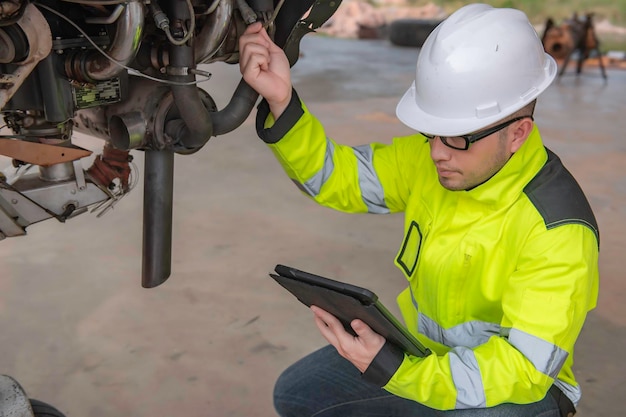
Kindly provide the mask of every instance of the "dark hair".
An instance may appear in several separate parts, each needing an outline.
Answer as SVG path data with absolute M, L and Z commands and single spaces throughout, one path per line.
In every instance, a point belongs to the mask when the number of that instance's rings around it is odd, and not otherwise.
M 514 113 L 510 115 L 507 119 L 512 119 L 516 117 L 527 116 L 533 116 L 533 115 L 537 101 L 537 99 L 535 99 Z

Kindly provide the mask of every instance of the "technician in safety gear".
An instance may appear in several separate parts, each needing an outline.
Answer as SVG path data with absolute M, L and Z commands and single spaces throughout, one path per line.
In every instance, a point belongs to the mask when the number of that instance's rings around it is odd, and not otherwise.
M 397 299 L 409 330 L 434 353 L 424 358 L 411 356 L 396 348 L 358 319 L 351 324 L 357 336 L 347 333 L 335 317 L 312 306 L 317 326 L 330 345 L 293 364 L 276 382 L 274 402 L 280 416 L 363 416 L 552 417 L 572 415 L 582 393 L 572 371 L 574 346 L 588 312 L 597 304 L 599 231 L 591 207 L 577 183 L 555 154 L 545 148 L 532 116 L 537 97 L 549 86 L 558 70 L 554 60 L 546 54 L 535 31 L 522 11 L 474 4 L 459 9 L 437 27 L 424 43 L 417 61 L 416 79 L 397 105 L 397 117 L 418 133 L 394 139 L 390 146 L 376 143 L 354 147 L 343 146 L 327 137 L 321 124 L 308 110 L 291 86 L 288 60 L 258 23 L 250 26 L 240 41 L 240 66 L 244 79 L 264 98 L 257 113 L 257 130 L 294 182 L 319 204 L 347 212 L 391 213 L 405 211 L 404 235 L 395 262 L 409 283 Z

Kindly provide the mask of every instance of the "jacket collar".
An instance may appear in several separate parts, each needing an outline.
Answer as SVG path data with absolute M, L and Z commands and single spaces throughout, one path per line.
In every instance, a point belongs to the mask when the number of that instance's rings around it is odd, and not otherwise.
M 498 172 L 486 182 L 468 191 L 461 192 L 465 197 L 490 206 L 497 208 L 509 205 L 515 201 L 523 191 L 525 186 L 539 171 L 543 167 L 547 160 L 548 156 L 537 127 L 535 125 L 526 141 L 520 148 Z

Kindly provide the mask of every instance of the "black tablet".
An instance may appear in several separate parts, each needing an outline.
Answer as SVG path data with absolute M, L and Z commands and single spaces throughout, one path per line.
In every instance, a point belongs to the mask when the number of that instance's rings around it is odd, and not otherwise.
M 373 330 L 411 355 L 422 357 L 429 355 L 430 351 L 419 342 L 384 306 L 378 299 L 377 295 L 370 290 L 316 275 L 283 265 L 277 265 L 275 269 L 276 274 L 269 275 L 286 289 L 296 296 L 299 301 L 308 306 L 315 305 L 334 315 L 341 321 L 348 332 L 355 335 L 350 325 L 351 321 L 358 318 L 368 324 Z

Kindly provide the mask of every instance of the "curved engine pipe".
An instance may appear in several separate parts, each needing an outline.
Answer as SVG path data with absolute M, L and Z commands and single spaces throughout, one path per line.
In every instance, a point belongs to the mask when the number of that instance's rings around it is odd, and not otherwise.
M 171 139 L 175 147 L 181 146 L 188 150 L 198 149 L 204 145 L 213 134 L 213 127 L 211 115 L 203 103 L 198 89 L 195 84 L 187 85 L 180 85 L 195 81 L 195 76 L 188 70 L 195 67 L 193 48 L 185 44 L 180 46 L 172 45 L 170 49 L 170 66 L 168 71 L 187 75 L 175 75 L 171 77 L 177 84 L 171 87 L 175 102 L 178 108 L 180 118 L 168 122 L 165 127 L 165 132 Z M 189 19 L 189 12 L 184 1 L 178 0 L 173 6 L 172 12 L 174 19 L 184 21 Z M 184 123 L 180 122 L 181 118 Z
M 213 122 L 213 134 L 216 136 L 227 133 L 235 129 L 243 123 L 249 115 L 254 107 L 258 98 L 258 93 L 247 84 L 242 78 L 237 87 L 230 101 L 225 108 L 217 112 L 211 114 Z M 301 0 L 286 3 L 278 14 L 275 23 L 275 42 L 283 48 L 291 31 L 299 20 L 313 4 L 314 0 Z
M 109 57 L 116 61 L 115 63 L 100 53 L 92 51 L 71 56 L 66 61 L 65 66 L 67 75 L 75 79 L 91 81 L 99 81 L 111 79 L 125 69 L 120 64 L 126 66 L 134 59 L 139 49 L 144 25 L 144 7 L 141 1 L 132 0 L 126 4 L 123 12 L 117 20 L 115 36 L 107 53 Z
M 218 136 L 232 131 L 241 125 L 249 115 L 254 107 L 258 98 L 259 94 L 246 83 L 242 78 L 237 87 L 229 103 L 221 110 L 211 114 L 213 122 L 213 135 Z
M 194 48 L 196 63 L 206 63 L 213 57 L 227 37 L 231 21 L 231 17 L 234 9 L 234 0 L 213 0 L 219 2 L 217 7 L 208 17 L 195 41 Z
M 166 123 L 165 132 L 172 140 L 173 144 L 181 144 L 187 150 L 199 149 L 213 136 L 218 136 L 233 131 L 243 123 L 249 115 L 256 104 L 259 94 L 246 83 L 242 78 L 228 104 L 221 110 L 214 112 L 210 112 L 200 99 L 199 90 L 193 86 L 173 86 L 172 90 L 176 105 L 180 112 L 182 119 L 175 119 Z
M 198 88 L 193 85 L 189 86 L 172 86 L 172 91 L 176 105 L 180 113 L 181 119 L 176 119 L 168 122 L 165 127 L 165 134 L 171 138 L 174 145 L 179 144 L 184 148 L 188 150 L 198 149 L 204 145 L 210 138 L 213 134 L 213 123 L 212 118 L 208 110 L 204 105 L 199 94 Z
M 186 148 L 197 148 L 203 146 L 211 136 L 217 136 L 231 132 L 241 125 L 251 113 L 258 99 L 258 93 L 249 86 L 242 78 L 225 109 L 208 113 L 198 98 L 197 89 L 189 86 L 182 87 L 178 86 L 172 87 L 176 104 L 181 112 L 182 119 L 171 121 L 166 125 L 166 134 L 172 138 L 174 143 L 180 143 Z M 219 4 L 209 17 L 197 39 L 194 47 L 195 59 L 196 63 L 211 62 L 225 40 L 232 23 L 231 19 L 235 4 L 235 0 L 217 0 Z M 285 42 L 289 31 L 312 4 L 313 0 L 306 0 L 299 2 L 288 3 L 282 10 L 277 19 L 277 42 L 282 46 Z M 179 46 L 170 52 L 171 63 L 175 66 L 191 67 L 189 59 L 181 60 L 182 51 Z M 192 76 L 179 78 L 186 80 L 193 80 Z M 178 59 L 173 57 L 178 53 Z
M 3 109 L 5 106 L 36 67 L 40 61 L 44 60 L 49 54 L 52 48 L 51 32 L 47 21 L 41 12 L 33 4 L 29 4 L 24 8 L 24 13 L 18 22 L 27 40 L 29 46 L 28 56 L 22 61 L 17 63 L 18 67 L 12 74 L 4 74 L 0 90 L 0 109 Z M 8 49 L 12 41 L 4 30 L 5 35 L 3 37 L 4 41 L 0 43 L 3 49 Z M 9 58 L 8 54 L 5 58 Z
M 140 45 L 141 34 L 143 30 L 144 22 L 144 7 L 141 2 L 134 0 L 126 4 L 124 12 L 119 18 L 116 27 L 116 33 L 114 39 L 108 52 L 109 56 L 122 64 L 127 65 L 136 55 Z M 93 53 L 87 60 L 85 67 L 87 77 L 94 80 L 106 80 L 112 78 L 124 69 L 99 53 Z

